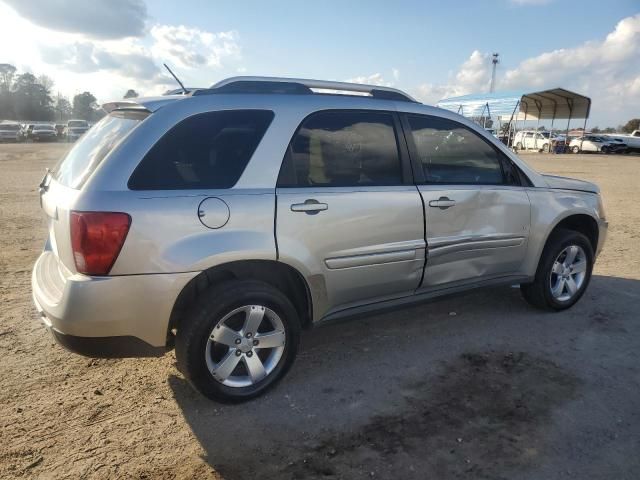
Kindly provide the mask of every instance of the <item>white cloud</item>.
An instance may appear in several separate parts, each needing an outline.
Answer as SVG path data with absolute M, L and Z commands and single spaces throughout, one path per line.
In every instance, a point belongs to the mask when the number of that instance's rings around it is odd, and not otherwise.
M 638 54 L 640 50 L 640 14 L 622 19 L 605 39 L 588 41 L 578 47 L 557 49 L 523 60 L 514 68 L 509 69 L 502 75 L 498 74 L 496 90 L 538 89 L 562 87 L 592 97 L 593 104 L 591 117 L 595 123 L 614 125 L 635 116 L 640 109 L 640 65 Z M 441 98 L 488 91 L 492 68 L 490 54 L 474 51 L 469 58 L 449 81 L 443 84 L 424 83 L 414 90 L 415 95 L 426 103 L 435 103 Z
M 383 75 L 380 73 L 376 73 L 366 76 L 360 76 L 351 78 L 346 80 L 347 82 L 354 83 L 364 84 L 368 85 L 387 86 L 392 86 L 394 82 L 390 82 L 384 79 Z
M 176 86 L 174 81 L 164 70 L 162 63 L 169 63 L 186 85 L 207 86 L 213 83 L 213 78 L 220 75 L 220 69 L 230 63 L 229 71 L 236 71 L 234 63 L 242 57 L 238 33 L 234 31 L 222 32 L 210 32 L 186 26 L 154 25 L 143 38 L 127 37 L 114 39 L 96 38 L 94 34 L 65 31 L 37 24 L 30 18 L 26 18 L 7 5 L 0 1 L 0 16 L 2 23 L 0 30 L 0 62 L 14 64 L 20 72 L 29 72 L 47 75 L 55 81 L 52 94 L 58 92 L 70 97 L 89 89 L 101 102 L 122 96 L 127 89 L 132 88 L 143 94 L 158 94 Z M 131 0 L 132 5 L 138 0 Z
M 346 82 L 380 86 L 393 87 L 400 78 L 400 71 L 396 68 L 392 68 L 391 71 L 392 80 L 387 80 L 383 74 L 378 72 L 370 75 L 363 75 L 355 77 L 345 80 Z
M 3 0 L 23 17 L 38 25 L 52 30 L 75 33 L 79 33 L 96 38 L 118 38 L 143 35 L 147 13 L 146 4 L 141 0 Z
M 150 31 L 154 44 L 151 49 L 153 55 L 159 59 L 184 68 L 199 68 L 204 66 L 219 67 L 225 60 L 237 60 L 241 58 L 241 49 L 238 43 L 238 32 L 232 31 L 214 33 L 184 26 L 162 25 L 154 25 Z
M 490 55 L 479 51 L 475 50 L 466 61 L 462 64 L 453 78 L 445 84 L 441 84 L 425 83 L 418 86 L 414 91 L 416 97 L 427 103 L 434 103 L 443 98 L 458 96 L 474 92 L 483 92 L 488 90 L 491 74 L 491 66 Z

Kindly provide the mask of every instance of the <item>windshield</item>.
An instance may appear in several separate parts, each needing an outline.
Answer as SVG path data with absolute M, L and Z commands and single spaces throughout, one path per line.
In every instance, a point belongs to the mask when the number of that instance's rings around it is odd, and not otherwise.
M 54 128 L 50 125 L 42 124 L 38 124 L 34 126 L 34 129 L 39 130 L 49 130 Z
M 58 165 L 54 171 L 54 178 L 63 185 L 76 189 L 81 187 L 101 162 L 126 135 L 130 131 L 148 116 L 148 112 L 115 111 L 105 117 L 85 133 Z
M 20 126 L 15 124 L 0 124 L 0 130 L 9 131 L 16 131 L 20 130 Z
M 549 138 L 550 135 L 549 132 L 539 132 L 539 134 L 545 138 Z
M 86 122 L 84 121 L 69 121 L 67 125 L 68 127 L 85 128 L 88 126 Z

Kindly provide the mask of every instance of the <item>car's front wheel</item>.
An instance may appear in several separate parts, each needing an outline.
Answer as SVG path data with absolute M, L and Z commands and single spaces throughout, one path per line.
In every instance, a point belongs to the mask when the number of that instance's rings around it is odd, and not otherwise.
M 580 147 L 576 145 L 572 147 L 572 151 L 575 155 L 576 154 L 580 153 Z
M 583 294 L 587 287 L 590 280 L 594 261 L 594 253 L 590 242 L 582 233 L 562 229 L 552 233 L 542 253 L 534 281 L 529 284 L 521 285 L 522 294 L 528 303 L 539 308 L 553 310 L 564 310 L 575 304 Z
M 285 375 L 296 355 L 300 332 L 300 322 L 295 308 L 282 292 L 265 282 L 252 281 L 232 281 L 209 289 L 200 294 L 190 312 L 182 321 L 177 331 L 176 344 L 176 356 L 179 368 L 194 387 L 208 398 L 229 402 L 239 402 L 253 398 L 263 393 Z

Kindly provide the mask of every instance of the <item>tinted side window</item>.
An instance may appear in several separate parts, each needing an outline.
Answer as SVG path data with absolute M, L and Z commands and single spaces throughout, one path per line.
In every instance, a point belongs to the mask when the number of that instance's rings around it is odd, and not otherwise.
M 292 140 L 282 167 L 278 183 L 279 187 L 348 186 L 402 185 L 402 174 L 393 116 L 383 112 L 329 111 L 313 114 L 304 121 Z
M 466 127 L 456 122 L 436 117 L 418 116 L 409 116 L 408 119 L 420 162 L 427 182 L 443 184 L 504 184 L 504 179 L 499 152 L 475 133 Z
M 134 172 L 128 182 L 129 188 L 133 190 L 215 189 L 230 188 L 237 182 L 267 129 L 274 115 L 272 111 L 251 110 L 210 112 L 194 115 L 180 122 L 165 134 L 152 148 L 143 159 Z

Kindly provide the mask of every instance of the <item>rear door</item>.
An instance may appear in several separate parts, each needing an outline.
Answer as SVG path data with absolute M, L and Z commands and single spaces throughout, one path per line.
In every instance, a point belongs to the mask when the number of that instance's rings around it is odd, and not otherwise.
M 408 115 L 403 119 L 415 168 L 423 178 L 418 187 L 425 205 L 426 235 L 428 253 L 422 288 L 429 288 L 459 282 L 516 274 L 525 256 L 530 224 L 530 204 L 516 166 L 493 145 L 471 129 L 457 122 L 438 117 L 421 115 Z
M 419 284 L 424 264 L 425 241 L 422 202 L 416 187 L 413 183 L 405 144 L 399 141 L 399 124 L 395 112 L 340 110 L 316 112 L 305 119 L 292 140 L 285 157 L 278 182 L 276 234 L 280 260 L 295 266 L 306 275 L 322 305 L 316 305 L 315 314 L 320 315 L 361 303 L 412 294 Z

